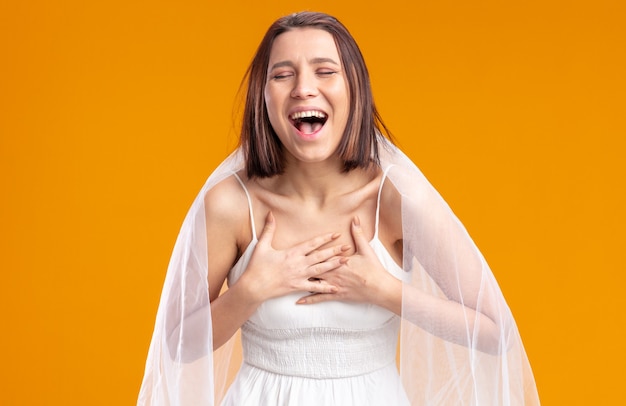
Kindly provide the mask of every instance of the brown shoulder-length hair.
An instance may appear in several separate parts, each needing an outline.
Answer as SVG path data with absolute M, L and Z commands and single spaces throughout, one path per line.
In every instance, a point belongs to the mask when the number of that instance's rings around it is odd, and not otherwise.
M 274 40 L 284 32 L 299 28 L 316 28 L 326 31 L 332 35 L 336 44 L 348 85 L 350 106 L 348 120 L 337 152 L 344 162 L 344 172 L 357 168 L 367 168 L 373 163 L 379 163 L 379 134 L 384 134 L 391 139 L 391 135 L 381 118 L 374 104 L 368 71 L 364 59 L 356 42 L 344 25 L 335 18 L 327 14 L 315 12 L 299 12 L 280 18 L 271 25 L 261 42 L 242 82 L 242 88 L 247 83 L 247 90 L 240 138 L 240 142 L 245 154 L 247 177 L 270 177 L 284 172 L 284 158 L 282 145 L 270 123 L 264 97 L 270 54 Z

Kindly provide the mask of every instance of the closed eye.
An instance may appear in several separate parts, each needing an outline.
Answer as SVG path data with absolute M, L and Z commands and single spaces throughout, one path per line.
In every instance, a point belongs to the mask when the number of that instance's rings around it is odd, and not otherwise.
M 272 79 L 277 80 L 283 80 L 289 78 L 293 76 L 293 73 L 279 73 L 272 76 Z
M 329 71 L 325 70 L 323 71 L 318 71 L 317 74 L 319 76 L 326 77 L 331 76 L 337 73 L 337 71 Z

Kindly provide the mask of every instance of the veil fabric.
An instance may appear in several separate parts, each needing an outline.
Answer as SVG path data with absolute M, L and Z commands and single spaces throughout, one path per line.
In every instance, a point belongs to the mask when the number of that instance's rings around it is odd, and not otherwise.
M 388 172 L 388 178 L 402 197 L 403 269 L 408 273 L 403 285 L 402 316 L 400 336 L 399 369 L 404 388 L 412 405 L 538 405 L 539 401 L 534 379 L 516 324 L 491 270 L 464 228 L 442 198 L 407 156 L 381 136 L 380 164 L 383 169 L 394 165 Z M 244 168 L 244 153 L 237 148 L 210 176 L 193 203 L 184 221 L 172 254 L 164 284 L 137 405 L 158 406 L 219 405 L 225 393 L 234 339 L 213 352 L 211 318 L 208 282 L 208 264 L 204 198 L 208 190 L 227 177 Z

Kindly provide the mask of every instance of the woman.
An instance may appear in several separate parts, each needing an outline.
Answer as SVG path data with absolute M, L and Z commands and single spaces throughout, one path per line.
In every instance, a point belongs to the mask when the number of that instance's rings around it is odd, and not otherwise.
M 247 73 L 248 89 L 239 149 L 213 173 L 189 212 L 176 244 L 167 275 L 138 404 L 181 405 L 221 404 L 226 405 L 488 405 L 538 403 L 534 382 L 513 318 L 485 261 L 451 211 L 408 158 L 381 135 L 387 133 L 373 103 L 367 70 L 358 46 L 343 25 L 329 15 L 305 12 L 278 19 L 268 30 Z M 240 328 L 244 360 L 233 382 L 223 397 L 233 337 Z M 401 323 L 400 373 L 396 365 L 396 346 Z

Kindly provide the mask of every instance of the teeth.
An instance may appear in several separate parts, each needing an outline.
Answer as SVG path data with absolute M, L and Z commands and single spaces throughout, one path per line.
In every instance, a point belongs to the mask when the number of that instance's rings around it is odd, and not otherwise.
M 306 118 L 315 117 L 323 119 L 326 118 L 326 114 L 320 111 L 312 110 L 310 111 L 305 111 L 297 112 L 291 115 L 291 119 L 296 120 Z

